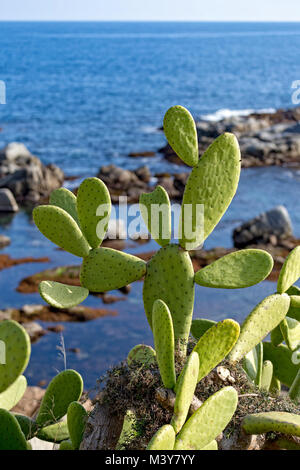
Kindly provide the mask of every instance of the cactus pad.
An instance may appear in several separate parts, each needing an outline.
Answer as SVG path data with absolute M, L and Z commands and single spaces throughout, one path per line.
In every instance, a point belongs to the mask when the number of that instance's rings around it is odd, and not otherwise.
M 80 274 L 80 280 L 82 285 L 92 292 L 104 292 L 120 288 L 142 278 L 146 271 L 146 262 L 132 255 L 109 248 L 100 247 L 100 248 L 91 250 L 89 256 L 83 260 L 83 262 Z
M 266 298 L 253 309 L 242 325 L 239 339 L 230 354 L 229 359 L 232 362 L 237 362 L 252 349 L 274 328 L 284 319 L 289 308 L 290 300 L 287 294 L 275 294 Z
M 299 349 L 298 348 L 300 344 L 300 322 L 294 319 L 287 316 L 286 316 L 284 320 L 280 323 L 280 328 L 287 347 L 293 351 L 297 349 Z
M 281 382 L 286 386 L 291 387 L 294 380 L 298 372 L 299 368 L 299 364 L 294 364 L 292 359 L 292 351 L 288 349 L 285 345 L 281 345 L 277 347 L 268 342 L 263 342 L 264 354 L 264 359 L 272 361 L 274 372 L 274 376 Z
M 238 395 L 236 391 L 233 387 L 225 387 L 220 390 L 208 398 L 202 405 L 189 419 L 183 427 L 176 439 L 174 449 L 177 450 L 201 450 L 219 435 L 227 425 L 231 419 L 236 409 L 238 401 Z
M 246 249 L 231 253 L 219 259 L 195 273 L 195 282 L 200 285 L 208 287 L 228 289 L 245 288 L 257 284 L 266 278 L 270 273 L 273 267 L 273 260 L 272 256 L 263 250 L 255 249 Z
M 269 391 L 271 385 L 273 374 L 273 366 L 272 362 L 267 360 L 268 361 L 264 361 L 262 370 L 262 374 L 260 386 L 260 389 L 267 392 Z
M 11 320 L 7 320 L 0 323 L 0 339 L 5 345 L 6 364 L 0 364 L 0 393 L 4 392 L 9 386 L 13 384 L 16 380 L 25 370 L 29 361 L 31 349 L 30 338 L 24 328 L 16 322 Z
M 191 331 L 192 336 L 197 340 L 199 340 L 207 330 L 216 324 L 216 322 L 212 320 L 204 319 L 194 319 L 196 320 L 192 320 Z
M 295 403 L 300 404 L 300 367 L 299 370 L 290 388 L 289 392 L 289 396 L 291 400 L 295 401 Z
M 84 301 L 87 297 L 89 293 L 88 289 L 78 286 L 74 286 L 68 285 L 53 281 L 42 281 L 39 285 L 39 292 L 41 296 L 47 303 L 56 308 L 70 308 L 79 304 Z
M 208 450 L 214 451 L 218 450 L 218 444 L 216 440 L 214 440 L 212 441 L 201 449 L 203 451 L 210 451 Z
M 263 365 L 263 346 L 261 342 L 255 346 L 251 351 L 244 356 L 243 361 L 243 367 L 248 376 L 256 385 L 260 386 L 261 382 L 261 378 Z
M 25 437 L 27 441 L 33 438 L 36 434 L 39 428 L 35 421 L 33 419 L 23 415 L 19 414 L 14 414 L 14 415 L 18 422 Z
M 194 166 L 197 165 L 199 158 L 197 132 L 195 122 L 188 110 L 181 106 L 177 105 L 170 108 L 165 114 L 163 124 L 164 132 L 169 144 L 184 163 L 190 166 Z
M 27 450 L 27 443 L 25 437 L 17 420 L 9 411 L 0 408 L 0 450 Z
M 50 442 L 57 443 L 61 442 L 69 438 L 69 431 L 67 423 L 65 421 L 62 421 L 55 423 L 48 426 L 44 427 L 38 431 L 37 436 L 39 439 Z
M 171 237 L 171 208 L 168 194 L 164 188 L 158 185 L 152 193 L 143 193 L 140 197 L 140 211 L 147 227 L 152 236 L 161 247 L 169 244 Z M 159 214 L 159 206 L 163 210 Z M 157 219 L 152 217 L 156 215 Z
M 152 258 L 148 263 L 143 290 L 144 307 L 150 327 L 152 328 L 152 310 L 154 301 L 160 299 L 166 303 L 172 315 L 175 339 L 175 347 L 179 346 L 185 351 L 189 335 L 193 311 L 194 297 L 194 272 L 192 263 L 188 253 L 184 251 L 177 245 L 172 244 L 160 249 Z
M 299 279 L 300 275 L 300 246 L 298 246 L 292 250 L 287 257 L 283 266 L 280 273 L 277 285 L 277 289 L 278 293 L 284 293 Z
M 163 384 L 166 388 L 173 389 L 176 383 L 175 362 L 175 348 L 173 324 L 171 315 L 167 305 L 162 300 L 158 299 L 153 304 L 152 324 L 156 356 Z
M 127 410 L 127 411 L 124 418 L 122 429 L 118 442 L 116 446 L 116 450 L 125 450 L 129 443 L 139 435 L 139 433 L 137 429 L 137 426 L 138 422 L 135 413 L 131 410 Z
M 67 411 L 67 423 L 72 445 L 74 449 L 79 449 L 83 436 L 88 415 L 88 414 L 84 407 L 80 403 L 75 401 L 70 404 Z
M 209 328 L 200 339 L 194 348 L 193 351 L 197 352 L 199 356 L 199 363 L 200 363 L 198 375 L 198 382 L 204 377 L 227 356 L 234 346 L 239 336 L 240 328 L 238 323 L 230 319 L 226 319 Z
M 109 192 L 105 184 L 99 178 L 92 177 L 84 180 L 79 187 L 77 195 L 77 208 L 81 229 L 87 240 L 92 248 L 97 248 L 102 242 L 107 231 L 109 219 L 111 211 L 111 201 Z
M 172 450 L 174 449 L 175 437 L 175 432 L 172 426 L 170 425 L 164 425 L 157 431 L 150 441 L 147 447 L 147 450 Z
M 60 444 L 59 450 L 65 451 L 74 450 L 72 444 L 73 443 L 69 440 L 64 440 L 66 441 L 62 441 Z
M 199 357 L 196 352 L 192 352 L 188 359 L 180 376 L 176 384 L 176 396 L 174 408 L 174 412 L 171 423 L 174 429 L 176 434 L 180 431 L 186 420 L 192 399 L 196 388 L 199 369 Z
M 282 412 L 264 412 L 255 414 L 248 415 L 243 419 L 242 424 L 243 431 L 247 434 L 258 434 L 270 432 L 278 432 L 287 435 L 300 436 L 300 416 L 292 413 Z
M 89 252 L 89 246 L 77 224 L 73 218 L 64 210 L 59 207 L 48 205 L 36 207 L 33 211 L 33 218 L 36 225 L 42 234 L 52 242 L 67 251 L 79 257 L 86 257 Z
M 22 375 L 16 379 L 16 381 L 0 394 L 0 408 L 10 410 L 18 403 L 23 396 L 26 390 L 27 386 L 27 379 Z
M 51 205 L 59 207 L 67 212 L 76 222 L 79 226 L 79 221 L 77 211 L 77 200 L 76 196 L 72 192 L 65 188 L 60 188 L 53 191 L 50 196 L 49 203 Z
M 136 365 L 134 364 L 141 365 L 145 365 L 146 367 L 157 363 L 156 358 L 156 353 L 154 349 L 150 346 L 142 344 L 139 344 L 132 348 L 128 355 L 127 360 L 128 366 L 130 367 Z
M 67 412 L 68 407 L 71 402 L 79 400 L 81 396 L 83 388 L 83 384 L 81 376 L 75 370 L 66 370 L 61 372 L 52 380 L 48 386 L 42 401 L 36 421 L 41 426 L 50 425 L 63 417 Z
M 240 153 L 238 143 L 234 135 L 227 133 L 217 138 L 206 151 L 201 158 L 197 166 L 193 168 L 186 185 L 183 197 L 182 208 L 180 219 L 180 228 L 184 227 L 187 223 L 189 231 L 193 233 L 192 238 L 187 239 L 182 232 L 180 243 L 183 248 L 191 250 L 196 248 L 202 244 L 218 223 L 229 205 L 237 189 L 240 173 Z M 204 205 L 204 231 L 202 226 L 203 220 L 199 217 L 201 226 L 198 223 L 196 213 L 196 205 L 200 204 Z M 186 212 L 192 205 L 193 209 L 193 214 L 190 220 L 184 220 L 187 216 Z

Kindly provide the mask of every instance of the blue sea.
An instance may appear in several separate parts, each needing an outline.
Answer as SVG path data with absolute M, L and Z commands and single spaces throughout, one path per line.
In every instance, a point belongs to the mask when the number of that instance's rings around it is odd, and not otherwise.
M 66 175 L 81 177 L 95 175 L 102 165 L 112 163 L 131 169 L 146 163 L 153 171 L 178 172 L 178 167 L 167 162 L 159 154 L 153 158 L 129 159 L 128 153 L 143 150 L 157 151 L 166 141 L 159 130 L 165 111 L 174 104 L 180 104 L 190 109 L 195 118 L 217 119 L 227 115 L 292 107 L 292 82 L 300 79 L 300 23 L 67 23 L 9 22 L 0 24 L 0 79 L 6 83 L 6 105 L 0 105 L 0 148 L 12 141 L 22 142 L 45 163 L 55 163 L 63 169 Z M 104 318 L 88 323 L 65 324 L 64 338 L 67 348 L 80 347 L 80 354 L 67 353 L 67 365 L 77 369 L 83 374 L 87 388 L 91 387 L 106 368 L 124 358 L 131 347 L 138 343 L 152 343 L 151 333 L 144 316 L 141 297 L 142 283 L 135 283 L 127 300 L 108 307 L 119 312 L 117 316 Z M 296 236 L 300 237 L 299 188 L 300 171 L 282 168 L 254 168 L 242 171 L 238 193 L 225 217 L 204 247 L 231 246 L 231 230 L 244 220 L 278 204 L 284 204 L 290 212 Z M 15 289 L 22 278 L 48 267 L 77 263 L 76 257 L 56 250 L 54 246 L 40 235 L 27 212 L 23 210 L 13 217 L 0 219 L 0 232 L 12 237 L 12 244 L 2 251 L 16 258 L 26 256 L 48 256 L 51 262 L 16 266 L 0 272 L 0 308 L 15 307 L 30 303 L 41 303 L 38 294 L 19 294 Z M 244 291 L 218 291 L 197 287 L 195 315 L 219 319 L 229 317 L 241 320 L 266 295 L 274 291 L 274 283 L 265 282 Z M 27 372 L 30 383 L 35 384 L 64 368 L 58 353 L 59 335 L 49 333 L 33 346 L 32 360 Z M 102 307 L 101 299 L 89 298 L 85 304 Z M 153 243 L 139 248 L 142 252 L 154 247 Z

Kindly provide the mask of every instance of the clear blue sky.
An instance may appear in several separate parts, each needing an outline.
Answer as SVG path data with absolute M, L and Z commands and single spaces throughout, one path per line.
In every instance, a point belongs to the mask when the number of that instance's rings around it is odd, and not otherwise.
M 213 21 L 300 21 L 300 0 L 294 0 L 165 0 L 0 0 L 0 20 L 125 20 L 163 20 L 167 21 L 178 20 Z

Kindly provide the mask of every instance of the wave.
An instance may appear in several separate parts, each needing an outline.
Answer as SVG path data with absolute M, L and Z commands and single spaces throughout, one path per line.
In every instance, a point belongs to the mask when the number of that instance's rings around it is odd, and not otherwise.
M 220 109 L 213 113 L 201 115 L 200 117 L 202 120 L 209 121 L 219 121 L 228 118 L 236 116 L 247 116 L 253 113 L 257 113 L 261 114 L 266 113 L 275 113 L 277 109 L 273 108 L 270 108 L 257 110 L 253 109 L 233 110 L 224 108 L 226 109 Z

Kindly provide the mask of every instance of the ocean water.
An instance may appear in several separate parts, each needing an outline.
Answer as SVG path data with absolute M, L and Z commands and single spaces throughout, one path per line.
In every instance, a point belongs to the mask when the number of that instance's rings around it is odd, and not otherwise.
M 113 163 L 131 169 L 146 163 L 154 171 L 177 171 L 178 167 L 163 160 L 160 154 L 152 158 L 130 159 L 127 154 L 132 151 L 149 150 L 155 151 L 166 142 L 159 130 L 164 113 L 169 106 L 179 104 L 188 107 L 196 118 L 203 116 L 210 120 L 233 114 L 246 114 L 253 110 L 268 110 L 292 106 L 292 82 L 299 79 L 300 24 L 206 23 L 0 23 L 0 79 L 6 82 L 7 103 L 0 106 L 0 147 L 11 141 L 22 142 L 45 163 L 57 163 L 68 175 L 81 177 L 94 175 L 102 164 Z M 67 353 L 67 366 L 77 368 L 84 376 L 86 387 L 90 388 L 107 367 L 124 358 L 131 347 L 138 343 L 152 343 L 151 333 L 145 318 L 141 297 L 142 283 L 135 283 L 127 300 L 107 307 L 118 311 L 118 315 L 104 318 L 89 323 L 65 324 L 64 338 L 67 348 L 80 347 L 80 354 Z M 289 210 L 296 235 L 300 237 L 299 190 L 300 171 L 281 168 L 258 168 L 243 170 L 237 195 L 225 216 L 204 247 L 231 246 L 231 230 L 243 221 L 278 204 L 284 204 Z M 22 295 L 15 290 L 20 279 L 48 267 L 79 262 L 73 256 L 59 251 L 38 232 L 27 212 L 21 211 L 16 216 L 0 219 L 0 232 L 11 237 L 12 244 L 2 251 L 16 258 L 26 256 L 49 256 L 49 263 L 25 264 L 0 272 L 0 308 L 42 302 L 37 294 Z M 274 283 L 264 282 L 249 289 L 234 291 L 218 291 L 197 287 L 195 315 L 219 319 L 230 317 L 240 320 L 266 295 L 274 291 Z M 33 346 L 32 359 L 27 372 L 30 383 L 35 384 L 42 379 L 47 379 L 64 366 L 57 350 L 60 336 L 50 333 Z M 101 307 L 101 300 L 91 297 L 84 304 Z M 137 249 L 144 252 L 154 247 L 154 242 Z M 128 251 L 137 251 L 129 246 Z

